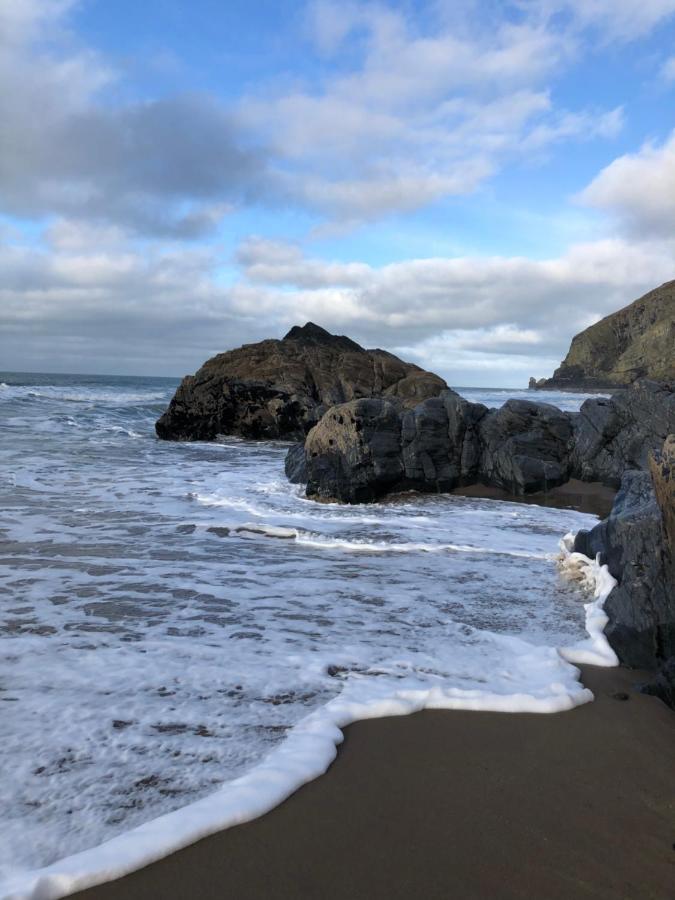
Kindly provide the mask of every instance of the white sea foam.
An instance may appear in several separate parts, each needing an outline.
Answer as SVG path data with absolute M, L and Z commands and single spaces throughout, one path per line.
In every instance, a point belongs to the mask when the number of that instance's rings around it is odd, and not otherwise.
M 340 695 L 307 716 L 295 726 L 283 743 L 251 771 L 203 799 L 125 832 L 99 846 L 79 853 L 36 871 L 10 876 L 3 887 L 5 897 L 13 899 L 53 900 L 78 890 L 125 874 L 218 830 L 251 820 L 276 806 L 303 784 L 321 775 L 334 759 L 337 745 L 343 740 L 342 729 L 354 721 L 385 716 L 405 715 L 424 709 L 483 710 L 509 712 L 551 713 L 570 709 L 592 699 L 592 694 L 576 680 L 577 670 L 565 664 L 556 651 L 522 645 L 519 674 L 530 686 L 525 689 L 516 681 L 513 693 L 461 689 L 440 681 L 429 686 L 416 677 L 403 678 L 395 686 L 372 679 L 353 679 Z
M 544 712 L 563 710 L 592 699 L 572 664 L 602 654 L 601 604 L 609 586 L 601 567 L 572 557 L 562 568 L 582 574 L 587 584 L 560 576 L 553 561 L 561 533 L 589 526 L 594 519 L 580 513 L 473 498 L 413 495 L 361 509 L 313 503 L 283 479 L 284 444 L 250 444 L 230 439 L 217 444 L 163 443 L 153 437 L 154 409 L 132 399 L 88 405 L 60 398 L 88 393 L 90 386 L 53 384 L 49 399 L 18 397 L 3 404 L 5 427 L 0 434 L 0 694 L 4 734 L 0 747 L 0 896 L 53 898 L 131 870 L 209 832 L 260 814 L 331 764 L 344 725 L 358 718 L 405 713 L 428 707 Z M 147 398 L 153 386 L 96 385 L 99 394 Z M 581 602 L 603 581 L 586 613 L 586 633 Z
M 561 556 L 560 564 L 563 571 L 570 577 L 580 581 L 593 596 L 593 600 L 585 604 L 587 639 L 571 647 L 561 648 L 561 655 L 571 663 L 613 667 L 619 664 L 618 658 L 603 632 L 609 619 L 604 611 L 604 603 L 617 582 L 610 573 L 607 565 L 601 565 L 598 558 L 591 560 L 583 554 L 573 551 L 574 536 L 568 533 L 560 542 Z

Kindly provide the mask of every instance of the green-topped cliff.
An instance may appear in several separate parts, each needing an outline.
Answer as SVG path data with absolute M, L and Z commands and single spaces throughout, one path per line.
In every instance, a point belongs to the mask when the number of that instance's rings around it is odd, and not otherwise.
M 643 377 L 668 381 L 675 378 L 675 280 L 666 283 L 646 294 L 626 307 L 606 317 L 575 336 L 566 357 L 550 379 L 530 380 L 530 387 L 545 389 L 581 389 L 612 388 L 626 386 Z

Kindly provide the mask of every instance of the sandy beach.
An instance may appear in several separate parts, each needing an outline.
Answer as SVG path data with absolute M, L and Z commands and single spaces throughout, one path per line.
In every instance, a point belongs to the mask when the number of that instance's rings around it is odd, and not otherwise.
M 596 701 L 566 713 L 549 715 L 430 711 L 406 717 L 365 721 L 349 726 L 335 763 L 324 776 L 308 784 L 264 817 L 205 839 L 130 876 L 75 895 L 80 900 L 152 900 L 296 898 L 300 900 L 420 898 L 573 900 L 577 898 L 668 900 L 675 882 L 675 716 L 661 701 L 634 691 L 643 676 L 634 670 L 583 668 L 582 679 L 595 693 Z
M 613 488 L 598 482 L 586 482 L 573 478 L 564 484 L 547 491 L 521 495 L 515 495 L 494 486 L 477 484 L 457 488 L 452 493 L 463 496 L 503 500 L 566 509 L 574 509 L 580 512 L 597 515 L 601 520 L 609 515 L 616 492 Z

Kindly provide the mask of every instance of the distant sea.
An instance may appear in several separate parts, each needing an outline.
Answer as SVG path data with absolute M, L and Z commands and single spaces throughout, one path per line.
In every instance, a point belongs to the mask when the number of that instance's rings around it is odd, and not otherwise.
M 36 870 L 115 838 L 116 859 L 160 852 L 167 835 L 188 834 L 195 823 L 225 824 L 235 815 L 260 811 L 328 763 L 339 726 L 356 717 L 404 712 L 425 706 L 544 711 L 563 709 L 589 699 L 572 668 L 555 649 L 585 640 L 584 592 L 561 573 L 556 562 L 562 535 L 592 525 L 595 517 L 574 511 L 455 496 L 407 495 L 370 506 L 350 507 L 310 502 L 283 477 L 283 442 L 168 443 L 156 440 L 153 427 L 178 383 L 173 379 L 0 373 L 0 810 L 0 897 L 33 886 Z M 458 388 L 466 398 L 496 407 L 509 397 L 534 397 L 529 391 Z M 585 395 L 545 393 L 533 398 L 577 410 Z M 104 864 L 96 848 L 77 864 L 85 869 Z M 128 831 L 170 812 L 160 827 Z

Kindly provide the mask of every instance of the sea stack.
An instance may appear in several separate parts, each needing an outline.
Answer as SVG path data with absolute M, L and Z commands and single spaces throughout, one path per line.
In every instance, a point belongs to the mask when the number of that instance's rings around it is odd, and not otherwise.
M 271 339 L 219 354 L 206 362 L 195 375 L 184 378 L 168 408 L 155 425 L 159 438 L 178 440 L 212 440 L 221 435 L 237 435 L 245 438 L 302 440 L 328 409 L 336 404 L 363 398 L 384 397 L 397 398 L 403 406 L 412 406 L 448 388 L 443 379 L 380 349 L 366 350 L 348 337 L 334 335 L 311 322 L 301 327 L 295 326 L 280 340 Z
M 569 390 L 590 391 L 628 387 L 641 377 L 659 381 L 675 380 L 675 280 L 666 283 L 646 294 L 626 307 L 610 315 L 576 335 L 573 339 L 568 354 L 550 379 L 530 379 L 529 388 L 539 390 Z

